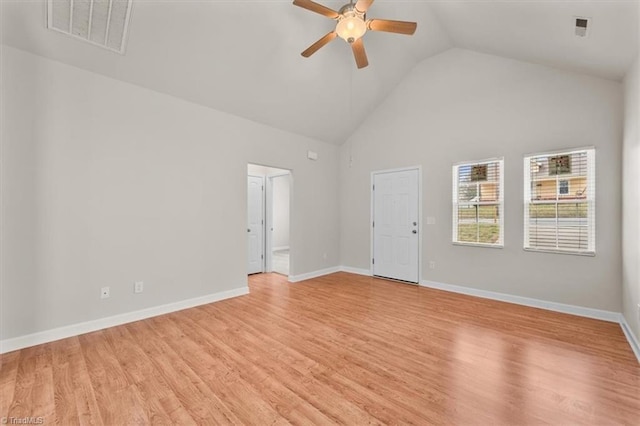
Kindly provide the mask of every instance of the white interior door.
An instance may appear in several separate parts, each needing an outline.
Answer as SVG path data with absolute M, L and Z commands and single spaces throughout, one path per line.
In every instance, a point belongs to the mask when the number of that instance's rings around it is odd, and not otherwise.
M 259 176 L 248 176 L 248 223 L 247 227 L 248 243 L 248 274 L 259 273 L 264 272 L 264 189 L 264 178 Z
M 373 178 L 373 275 L 418 283 L 419 273 L 419 173 L 417 169 L 403 171 L 374 173 Z

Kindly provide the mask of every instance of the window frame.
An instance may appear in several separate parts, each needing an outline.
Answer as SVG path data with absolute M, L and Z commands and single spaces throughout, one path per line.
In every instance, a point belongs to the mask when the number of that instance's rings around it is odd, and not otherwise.
M 587 147 L 545 152 L 539 152 L 525 155 L 523 159 L 524 192 L 523 202 L 524 210 L 523 233 L 523 247 L 524 251 L 582 256 L 596 256 L 596 185 L 596 147 Z M 537 204 L 555 204 L 557 209 L 559 205 L 575 203 L 575 201 L 561 199 L 567 194 L 560 194 L 559 182 L 563 180 L 570 180 L 561 174 L 555 174 L 556 184 L 556 201 L 541 201 L 532 199 L 531 178 L 531 162 L 532 158 L 579 154 L 584 153 L 588 156 L 586 161 L 587 167 L 586 176 L 588 192 L 584 202 L 587 206 L 587 218 L 588 246 L 586 250 L 562 248 L 535 247 L 530 245 L 529 236 L 530 206 Z M 558 224 L 556 215 L 556 241 Z
M 504 248 L 504 157 L 497 157 L 481 160 L 456 162 L 452 167 L 452 244 L 463 246 L 479 247 L 500 249 Z M 498 187 L 498 202 L 484 202 L 480 201 L 480 190 L 477 191 L 478 200 L 472 203 L 461 203 L 469 206 L 498 205 L 499 227 L 499 236 L 496 243 L 489 243 L 460 241 L 458 237 L 458 230 L 459 208 L 461 204 L 458 199 L 460 186 L 459 181 L 459 171 L 460 167 L 466 166 L 470 167 L 494 163 L 498 164 L 499 176 L 497 181 Z M 477 183 L 478 187 L 483 182 L 479 181 Z

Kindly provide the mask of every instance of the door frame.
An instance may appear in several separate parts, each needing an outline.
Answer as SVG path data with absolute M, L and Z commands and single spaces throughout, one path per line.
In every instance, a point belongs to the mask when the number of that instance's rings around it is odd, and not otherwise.
M 282 166 L 269 165 L 259 162 L 251 161 L 247 161 L 247 170 L 249 165 L 274 169 L 279 169 L 283 171 L 282 173 L 274 173 L 270 175 L 263 174 L 265 189 L 263 193 L 263 214 L 267 216 L 266 209 L 266 194 L 267 184 L 269 181 L 268 177 L 287 174 L 289 175 L 289 221 L 290 233 L 289 250 L 290 254 L 289 259 L 289 274 L 287 278 L 289 280 L 291 276 L 295 276 L 295 263 L 296 243 L 294 238 L 295 232 L 295 222 L 296 218 L 294 209 L 295 201 L 295 169 Z M 264 217 L 265 225 L 263 228 L 263 248 L 265 252 L 265 258 L 263 262 L 263 271 L 266 271 L 266 259 L 268 254 L 271 257 L 267 252 L 266 238 L 269 233 L 266 232 L 267 217 Z M 247 186 L 247 176 L 257 176 L 247 171 L 245 177 L 245 191 Z M 245 213 L 248 212 L 248 207 L 247 198 L 245 195 Z M 243 230 L 246 239 L 246 219 Z M 249 282 L 247 278 L 247 283 Z
M 266 247 L 265 243 L 266 229 L 266 210 L 265 206 L 266 194 L 266 188 L 265 177 L 251 174 L 247 174 L 247 180 L 250 178 L 257 178 L 261 179 L 263 189 L 261 193 L 262 201 L 260 204 L 261 206 L 262 233 L 262 249 L 261 270 L 262 271 L 258 273 L 263 273 L 267 270 L 265 269 L 266 263 L 265 264 L 266 255 Z M 248 203 L 246 209 L 248 212 Z
M 417 170 L 418 174 L 418 216 L 419 220 L 418 231 L 418 281 L 415 285 L 420 285 L 422 278 L 422 255 L 423 227 L 422 198 L 422 168 L 421 164 L 416 166 L 412 166 L 372 171 L 370 178 L 370 219 L 369 223 L 370 233 L 370 253 L 369 272 L 371 276 L 374 276 L 374 266 L 372 262 L 374 255 L 374 231 L 373 227 L 375 203 L 374 201 L 375 193 L 373 189 L 374 185 L 374 179 L 376 174 L 390 173 Z M 413 284 L 413 283 L 402 281 L 404 283 Z

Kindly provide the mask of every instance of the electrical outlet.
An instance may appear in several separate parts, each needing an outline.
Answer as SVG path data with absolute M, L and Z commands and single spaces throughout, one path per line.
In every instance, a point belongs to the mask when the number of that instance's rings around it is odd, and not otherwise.
M 436 268 L 436 264 L 435 261 L 429 261 L 429 269 L 434 269 Z
M 101 299 L 105 299 L 110 297 L 110 287 L 102 287 L 101 290 L 100 297 Z
M 143 292 L 144 288 L 144 282 L 142 281 L 136 281 L 134 284 L 134 293 L 138 294 Z

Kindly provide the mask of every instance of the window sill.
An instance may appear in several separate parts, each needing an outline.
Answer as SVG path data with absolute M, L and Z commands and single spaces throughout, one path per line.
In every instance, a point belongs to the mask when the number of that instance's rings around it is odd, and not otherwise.
M 550 249 L 531 248 L 523 247 L 524 251 L 556 254 L 571 255 L 578 256 L 595 257 L 596 253 L 593 251 L 581 251 L 583 252 L 566 250 Z
M 504 244 L 491 244 L 477 243 L 461 242 L 457 242 L 455 241 L 451 243 L 454 245 L 463 246 L 478 247 L 487 248 L 500 249 L 504 248 Z

